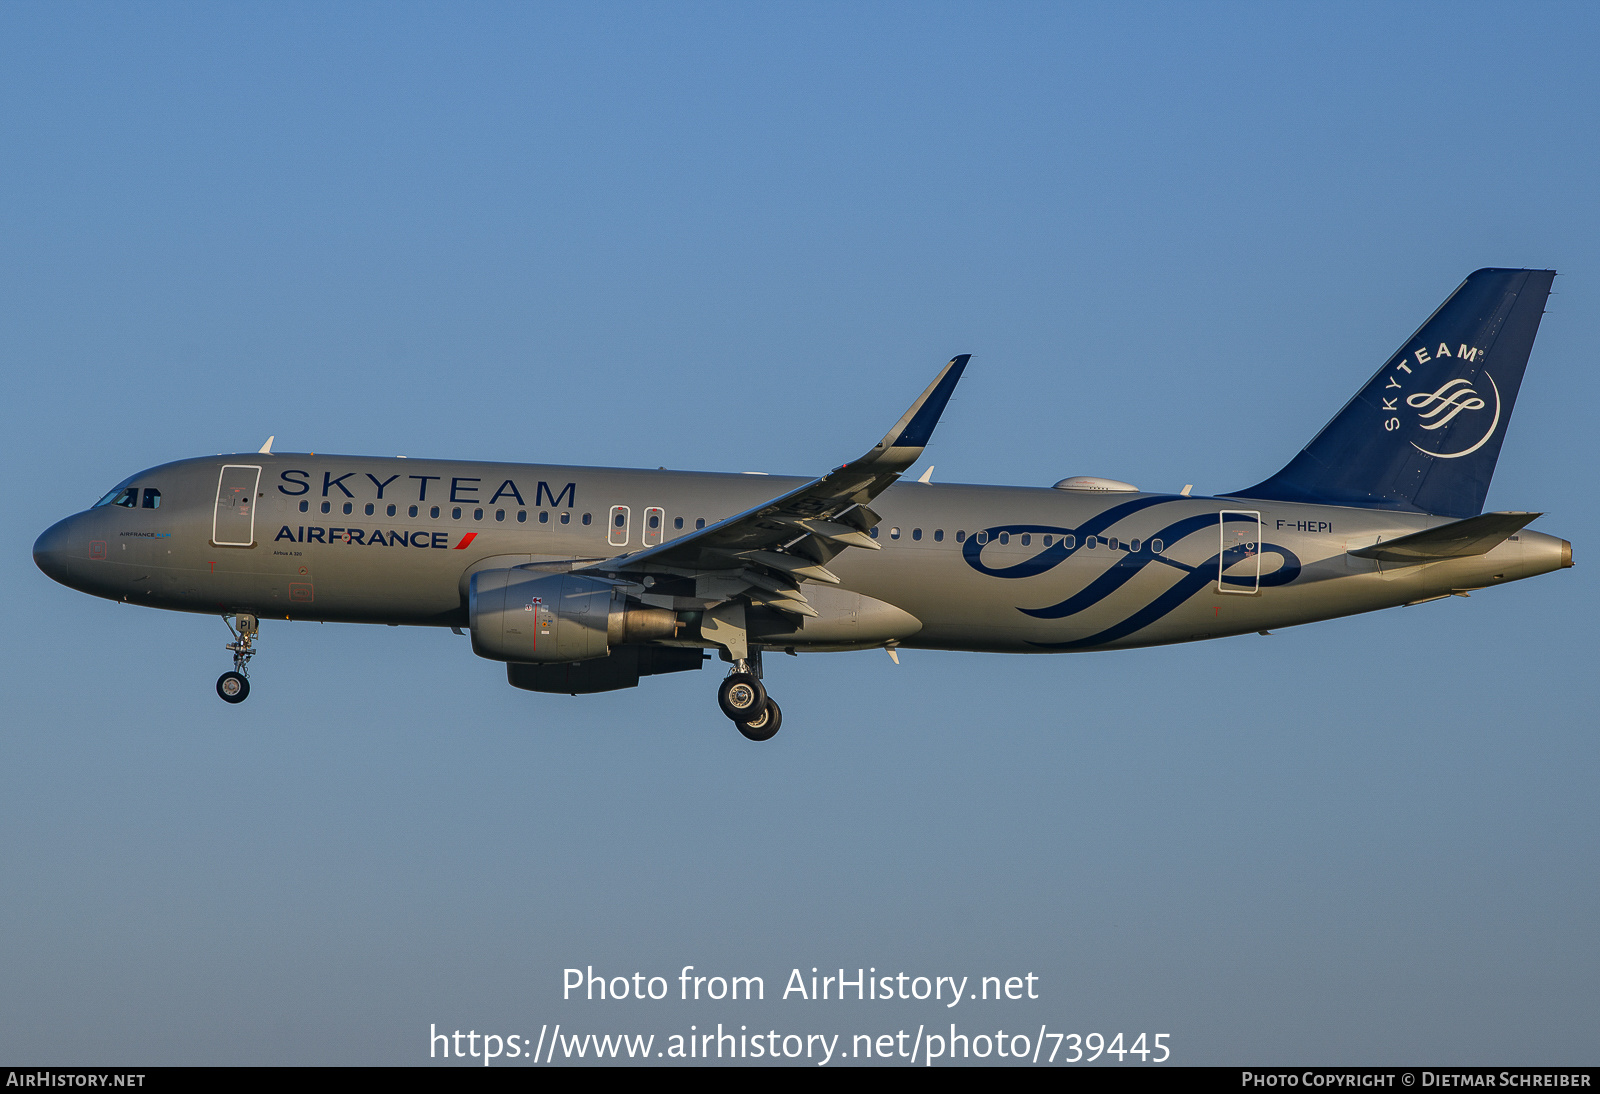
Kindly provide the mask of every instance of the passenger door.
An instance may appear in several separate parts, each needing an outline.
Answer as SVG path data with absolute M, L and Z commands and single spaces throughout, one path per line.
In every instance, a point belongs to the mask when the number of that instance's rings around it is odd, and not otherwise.
M 1261 570 L 1260 534 L 1260 513 L 1256 511 L 1236 511 L 1224 510 L 1219 513 L 1220 544 L 1217 592 L 1250 595 L 1258 593 Z
M 220 546 L 248 547 L 254 545 L 253 530 L 257 489 L 262 467 L 241 465 L 224 465 L 221 470 L 214 514 L 212 544 Z

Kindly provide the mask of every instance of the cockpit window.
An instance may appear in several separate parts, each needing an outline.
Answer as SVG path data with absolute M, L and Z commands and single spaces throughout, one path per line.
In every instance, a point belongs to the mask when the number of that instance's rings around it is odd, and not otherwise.
M 90 508 L 97 508 L 112 504 L 126 504 L 125 499 L 130 492 L 136 495 L 138 491 L 132 491 L 125 482 L 115 487 Z M 133 504 L 137 504 L 136 500 Z
M 99 500 L 90 508 L 99 508 L 110 504 L 132 509 L 140 507 L 142 493 L 142 507 L 148 509 L 160 508 L 161 494 L 157 488 L 146 488 L 142 489 L 129 485 L 129 480 L 125 480 Z

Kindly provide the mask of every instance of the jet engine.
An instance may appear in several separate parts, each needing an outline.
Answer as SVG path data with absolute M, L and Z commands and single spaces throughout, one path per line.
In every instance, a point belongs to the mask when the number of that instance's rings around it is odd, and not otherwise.
M 515 568 L 480 571 L 472 576 L 469 591 L 469 619 L 473 652 L 488 659 L 527 664 L 576 662 L 608 656 L 612 646 L 640 644 L 673 636 L 679 623 L 673 611 L 631 603 L 615 583 L 598 578 L 569 574 L 551 574 Z

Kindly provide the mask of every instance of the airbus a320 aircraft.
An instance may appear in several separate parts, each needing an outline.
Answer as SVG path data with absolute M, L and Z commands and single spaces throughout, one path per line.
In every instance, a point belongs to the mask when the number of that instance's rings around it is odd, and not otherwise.
M 1569 542 L 1525 528 L 1539 513 L 1481 511 L 1554 275 L 1553 271 L 1485 269 L 1473 273 L 1287 467 L 1255 486 L 1212 498 L 1147 492 L 1111 479 L 1069 478 L 1047 488 L 906 483 L 969 360 L 955 357 L 875 447 L 818 478 L 277 453 L 180 460 L 131 475 L 91 508 L 51 526 L 34 544 L 36 565 L 65 586 L 126 603 L 223 616 L 233 635 L 234 668 L 217 681 L 224 701 L 244 701 L 261 618 L 466 628 L 477 655 L 506 663 L 510 684 L 530 691 L 579 694 L 633 687 L 646 675 L 700 669 L 714 650 L 731 669 L 717 691 L 721 710 L 749 740 L 771 739 L 783 716 L 764 688 L 762 654 L 904 648 L 1030 653 L 1120 649 L 1237 635 L 1458 595 L 1573 565 Z

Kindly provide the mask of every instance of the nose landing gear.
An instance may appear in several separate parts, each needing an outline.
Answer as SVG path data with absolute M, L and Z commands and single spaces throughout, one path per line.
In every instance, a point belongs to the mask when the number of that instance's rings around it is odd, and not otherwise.
M 719 686 L 717 695 L 719 707 L 744 737 L 753 741 L 765 741 L 771 739 L 781 727 L 782 715 L 777 703 L 769 697 L 760 679 L 762 670 L 759 650 L 752 650 L 749 657 L 734 659 L 731 672 Z
M 258 634 L 259 626 L 257 617 L 247 613 L 238 613 L 230 623 L 228 616 L 223 617 L 235 640 L 224 648 L 234 653 L 234 669 L 221 675 L 217 680 L 216 689 L 220 698 L 231 704 L 242 703 L 250 693 L 247 666 L 254 654 L 253 643 Z

